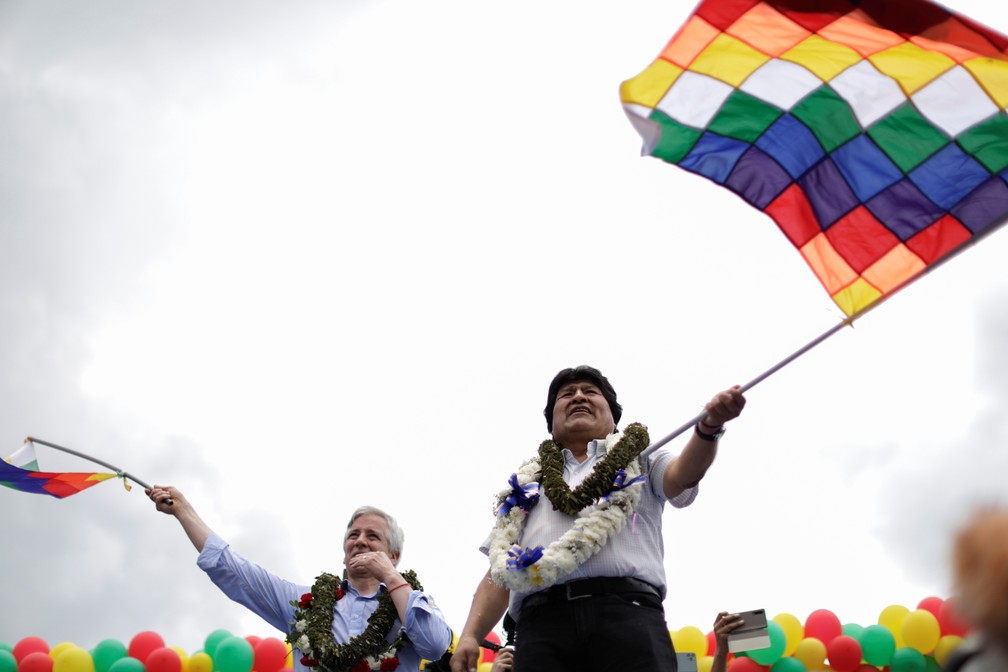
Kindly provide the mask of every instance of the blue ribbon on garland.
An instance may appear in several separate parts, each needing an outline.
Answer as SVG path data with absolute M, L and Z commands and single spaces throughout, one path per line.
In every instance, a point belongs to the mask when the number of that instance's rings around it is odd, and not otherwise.
M 516 474 L 512 474 L 509 480 L 512 490 L 500 503 L 495 511 L 495 516 L 502 515 L 507 515 L 512 508 L 516 506 L 522 510 L 527 514 L 538 502 L 540 497 L 540 488 L 539 483 L 535 482 L 530 483 L 524 486 L 519 486 Z
M 544 551 L 544 547 L 540 545 L 534 548 L 527 548 L 523 550 L 518 544 L 513 544 L 508 552 L 507 565 L 508 570 L 518 572 L 534 564 L 543 556 Z

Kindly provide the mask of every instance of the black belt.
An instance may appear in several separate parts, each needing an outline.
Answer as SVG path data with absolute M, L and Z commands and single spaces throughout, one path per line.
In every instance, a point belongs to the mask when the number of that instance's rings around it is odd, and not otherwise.
M 522 606 L 533 606 L 573 600 L 602 595 L 625 593 L 645 593 L 660 599 L 660 594 L 657 588 L 646 582 L 634 578 L 624 577 L 594 577 L 555 585 L 544 591 L 532 594 L 524 598 Z

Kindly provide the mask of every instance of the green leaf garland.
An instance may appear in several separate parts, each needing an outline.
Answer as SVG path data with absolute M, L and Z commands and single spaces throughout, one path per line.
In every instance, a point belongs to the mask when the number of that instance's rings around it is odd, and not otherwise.
M 337 644 L 332 631 L 333 612 L 337 601 L 343 597 L 340 579 L 331 573 L 322 573 L 317 577 L 310 594 L 303 596 L 301 601 L 291 601 L 291 605 L 295 607 L 293 628 L 285 640 L 305 654 L 304 665 L 319 666 L 328 672 L 347 672 L 370 655 L 376 657 L 387 651 L 392 651 L 394 655 L 407 641 L 405 634 L 401 634 L 391 645 L 385 639 L 397 619 L 397 612 L 391 597 L 387 592 L 379 597 L 379 605 L 369 618 L 365 630 L 344 644 Z M 414 570 L 407 570 L 401 574 L 413 589 L 423 591 Z M 307 637 L 308 648 L 303 647 L 302 637 Z M 304 630 L 298 630 L 300 624 Z
M 573 491 L 563 479 L 564 460 L 561 448 L 552 440 L 546 440 L 540 446 L 538 451 L 542 470 L 542 484 L 543 490 L 555 509 L 573 517 L 583 509 L 611 492 L 615 475 L 618 469 L 625 469 L 650 443 L 646 427 L 639 423 L 632 423 L 624 431 L 624 435 L 617 444 L 610 449 L 603 460 L 596 464 L 591 474 Z

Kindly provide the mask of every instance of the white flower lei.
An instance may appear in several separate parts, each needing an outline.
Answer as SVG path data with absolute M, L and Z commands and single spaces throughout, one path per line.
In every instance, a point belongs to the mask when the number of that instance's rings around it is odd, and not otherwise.
M 513 506 L 505 513 L 499 514 L 491 534 L 489 553 L 491 576 L 495 583 L 510 590 L 524 593 L 537 591 L 550 587 L 569 574 L 604 547 L 610 537 L 623 529 L 640 500 L 642 484 L 638 483 L 613 492 L 609 496 L 582 510 L 569 530 L 544 550 L 541 558 L 529 566 L 516 571 L 508 567 L 509 553 L 521 536 L 528 514 L 518 506 Z M 540 457 L 536 456 L 523 462 L 516 473 L 518 486 L 523 487 L 531 483 L 537 483 L 541 477 Z M 633 459 L 626 468 L 627 481 L 633 480 L 641 474 L 640 459 Z M 606 439 L 606 449 L 610 448 L 619 440 L 615 434 Z M 498 494 L 498 502 L 503 501 L 513 490 L 509 487 Z

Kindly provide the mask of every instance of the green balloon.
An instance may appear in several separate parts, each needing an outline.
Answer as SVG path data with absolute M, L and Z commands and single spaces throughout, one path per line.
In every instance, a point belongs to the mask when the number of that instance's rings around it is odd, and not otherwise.
M 217 646 L 223 641 L 234 636 L 231 632 L 225 629 L 219 629 L 213 631 L 205 638 L 204 651 L 212 658 L 214 657 Z
M 799 660 L 792 657 L 782 657 L 770 667 L 770 672 L 806 672 L 806 666 Z
M 145 667 L 142 662 L 134 658 L 128 656 L 119 659 L 112 663 L 109 668 L 109 672 L 145 672 Z
M 5 649 L 0 649 L 0 672 L 17 672 L 18 663 L 16 659 L 11 652 Z
M 861 646 L 863 659 L 866 663 L 878 667 L 889 665 L 896 648 L 895 638 L 887 627 L 879 624 L 874 624 L 865 628 L 857 638 Z
M 95 667 L 95 672 L 108 672 L 109 668 L 118 660 L 127 656 L 127 646 L 119 640 L 115 639 L 105 639 L 98 643 L 91 652 Z
M 762 665 L 772 665 L 782 657 L 787 645 L 786 635 L 782 627 L 773 620 L 767 622 L 767 629 L 770 641 L 770 645 L 762 649 L 748 651 L 748 657 Z
M 12 653 L 13 651 L 13 646 L 5 642 L 0 642 L 0 650 L 4 650 Z
M 926 672 L 927 666 L 925 656 L 917 650 L 910 647 L 901 647 L 895 651 L 891 659 L 890 668 L 891 672 Z
M 859 624 L 853 623 L 847 623 L 842 626 L 842 634 L 849 636 L 857 640 L 865 628 Z
M 943 672 L 943 668 L 941 666 L 932 655 L 925 656 L 926 664 L 926 672 Z
M 215 672 L 251 672 L 254 660 L 254 650 L 251 644 L 243 637 L 232 636 L 220 642 L 217 647 L 213 659 Z

